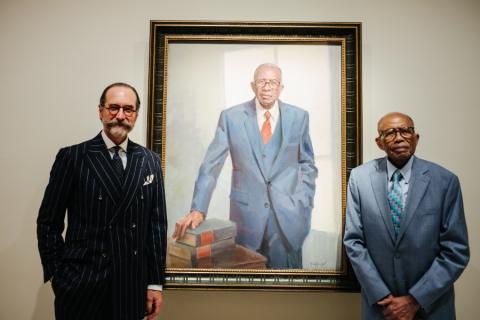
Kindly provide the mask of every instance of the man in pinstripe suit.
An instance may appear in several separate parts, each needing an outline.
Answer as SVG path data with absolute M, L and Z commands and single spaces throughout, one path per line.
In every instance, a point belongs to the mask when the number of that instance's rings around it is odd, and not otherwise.
M 142 319 L 146 315 L 148 319 L 153 319 L 158 315 L 162 301 L 161 287 L 164 281 L 164 274 L 167 221 L 162 176 L 159 155 L 129 140 L 128 133 L 133 127 L 137 118 L 140 102 L 137 92 L 131 85 L 116 82 L 105 89 L 100 97 L 99 114 L 104 130 L 91 140 L 61 149 L 57 155 L 39 212 L 37 223 L 38 244 L 44 272 L 44 282 L 50 280 L 55 294 L 55 313 L 57 319 Z M 68 225 L 64 240 L 63 235 L 65 215 L 68 211 Z

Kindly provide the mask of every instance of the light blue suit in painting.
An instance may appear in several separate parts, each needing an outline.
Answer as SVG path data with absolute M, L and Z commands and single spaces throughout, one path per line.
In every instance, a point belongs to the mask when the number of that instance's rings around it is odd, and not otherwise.
M 352 170 L 349 181 L 347 201 L 347 216 L 344 240 L 346 250 L 361 286 L 363 319 L 383 319 L 381 307 L 377 306 L 378 301 L 389 294 L 400 296 L 410 294 L 420 303 L 421 309 L 417 314 L 416 319 L 455 319 L 454 291 L 453 284 L 465 268 L 469 260 L 469 247 L 461 191 L 458 179 L 454 174 L 438 165 L 415 157 L 413 161 L 407 200 L 399 232 L 396 237 L 393 227 L 387 197 L 387 158 L 376 159 Z
M 280 118 L 270 143 L 275 145 L 268 145 L 269 149 L 262 142 L 256 116 L 255 99 L 222 111 L 214 138 L 207 151 L 196 181 L 191 208 L 206 213 L 218 177 L 228 153 L 230 153 L 233 168 L 231 184 L 230 205 L 230 217 L 237 225 L 237 243 L 253 250 L 259 250 L 265 241 L 264 234 L 274 230 L 276 239 L 268 239 L 271 252 L 263 252 L 268 258 L 269 268 L 302 268 L 300 254 L 300 264 L 290 263 L 289 253 L 301 253 L 301 248 L 310 228 L 317 170 L 314 164 L 314 156 L 309 135 L 309 117 L 306 111 L 279 101 Z M 273 247 L 280 243 L 285 247 L 285 254 Z M 268 150 L 276 153 L 269 157 Z

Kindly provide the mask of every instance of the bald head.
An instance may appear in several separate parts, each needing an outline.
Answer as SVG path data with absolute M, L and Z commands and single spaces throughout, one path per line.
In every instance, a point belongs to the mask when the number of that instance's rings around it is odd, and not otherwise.
M 380 119 L 377 124 L 377 130 L 379 134 L 384 130 L 385 124 L 395 118 L 400 118 L 404 120 L 408 125 L 410 127 L 414 127 L 414 123 L 413 119 L 409 116 L 403 113 L 397 112 L 392 112 L 385 115 L 381 118 Z
M 258 79 L 258 76 L 261 70 L 267 69 L 274 70 L 278 73 L 278 76 L 281 83 L 282 76 L 282 72 L 279 66 L 273 63 L 263 63 L 256 68 L 254 72 L 254 81 Z

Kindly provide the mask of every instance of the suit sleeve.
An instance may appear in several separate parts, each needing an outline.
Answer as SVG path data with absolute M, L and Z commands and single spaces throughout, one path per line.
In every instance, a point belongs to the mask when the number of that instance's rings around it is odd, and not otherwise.
M 195 184 L 191 208 L 207 214 L 209 203 L 219 175 L 223 166 L 229 150 L 227 124 L 225 112 L 222 112 L 220 116 L 213 141 L 210 144 L 208 148 L 204 159 L 199 171 Z
M 147 250 L 148 280 L 148 284 L 157 285 L 164 284 L 165 280 L 166 251 L 167 247 L 167 216 L 165 195 L 162 171 L 161 170 L 159 157 L 155 155 L 154 161 L 155 175 L 154 181 L 156 181 L 153 197 L 152 211 L 150 217 L 150 223 L 146 246 Z
M 302 139 L 300 147 L 300 152 L 299 161 L 302 173 L 302 183 L 308 199 L 308 203 L 310 207 L 313 207 L 314 202 L 315 188 L 315 180 L 318 173 L 314 163 L 314 155 L 313 148 L 310 137 L 309 132 L 309 117 L 308 113 L 306 113 L 303 126 Z
M 429 311 L 429 306 L 450 288 L 463 271 L 468 263 L 469 259 L 469 250 L 467 230 L 464 214 L 463 202 L 460 185 L 457 177 L 452 175 L 444 200 L 439 241 L 440 250 L 429 269 L 409 291 L 425 310 Z
M 50 177 L 39 211 L 37 222 L 37 232 L 38 246 L 44 273 L 44 282 L 50 280 L 57 270 L 63 254 L 64 246 L 64 241 L 62 234 L 64 227 L 64 220 L 71 192 L 73 175 L 73 162 L 70 149 L 64 148 L 59 151 L 56 158 L 50 173 Z
M 355 170 L 352 170 L 349 181 L 347 195 L 346 222 L 344 240 L 346 251 L 359 282 L 366 296 L 368 302 L 371 306 L 375 304 L 381 299 L 391 293 L 378 271 L 367 249 L 363 230 L 361 206 L 361 200 L 355 177 Z

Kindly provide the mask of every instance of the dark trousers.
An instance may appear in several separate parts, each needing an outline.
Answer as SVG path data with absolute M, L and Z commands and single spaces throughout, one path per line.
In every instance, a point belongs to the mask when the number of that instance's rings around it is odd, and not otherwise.
M 52 287 L 55 294 L 55 316 L 57 320 L 104 320 L 113 319 L 112 293 L 110 287 L 110 281 L 104 279 L 97 282 L 86 283 L 75 283 L 75 281 L 70 281 L 62 276 L 55 276 L 52 281 Z

